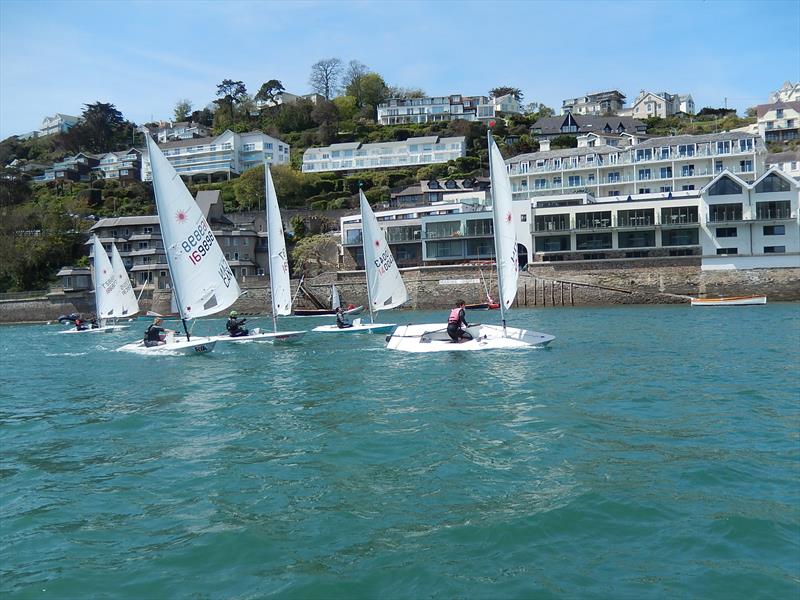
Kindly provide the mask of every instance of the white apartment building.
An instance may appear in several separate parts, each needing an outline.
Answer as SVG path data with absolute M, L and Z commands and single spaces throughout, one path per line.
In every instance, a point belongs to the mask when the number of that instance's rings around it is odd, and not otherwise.
M 64 114 L 60 113 L 56 113 L 53 117 L 48 116 L 43 119 L 42 125 L 37 135 L 40 137 L 61 133 L 65 133 L 79 121 L 79 117 Z
M 395 259 L 400 267 L 418 266 L 424 264 L 450 264 L 473 260 L 486 260 L 494 257 L 493 225 L 491 208 L 473 202 L 473 197 L 466 203 L 454 198 L 450 201 L 437 202 L 423 207 L 414 207 L 376 212 L 376 217 L 385 233 Z M 364 268 L 360 214 L 340 218 L 342 261 L 345 268 Z
M 166 157 L 181 176 L 187 177 L 204 176 L 210 179 L 212 175 L 223 175 L 229 178 L 233 175 L 238 175 L 248 169 L 260 166 L 266 161 L 273 165 L 290 164 L 290 146 L 282 141 L 258 131 L 239 134 L 228 130 L 216 137 L 197 138 L 167 142 L 159 145 Z M 152 179 L 149 157 L 145 153 L 143 157 L 142 180 L 147 182 Z
M 771 93 L 769 97 L 769 103 L 772 104 L 779 102 L 791 102 L 800 101 L 800 82 L 792 84 L 790 81 L 785 81 L 782 87 L 776 91 Z
M 627 147 L 599 145 L 524 154 L 512 158 L 507 161 L 515 201 L 529 199 L 535 196 L 587 192 L 596 197 L 617 197 L 624 200 L 627 196 L 643 194 L 699 190 L 725 169 L 749 181 L 755 179 L 757 172 L 763 172 L 765 152 L 763 141 L 757 136 L 740 131 L 695 136 L 687 135 L 651 138 L 640 142 L 637 136 L 630 136 L 631 145 Z
M 774 166 L 795 179 L 800 180 L 800 151 L 796 150 L 777 153 L 771 153 L 766 156 L 766 168 Z
M 483 96 L 463 96 L 458 94 L 442 97 L 410 98 L 393 98 L 377 106 L 377 116 L 378 124 L 385 125 L 412 123 L 424 123 L 446 121 L 458 119 L 471 121 L 482 120 L 489 120 L 495 118 L 501 113 L 520 114 L 521 110 L 520 104 L 514 96 L 509 94 L 495 98 Z
M 424 136 L 397 142 L 382 142 L 367 144 L 356 142 L 334 144 L 327 147 L 308 148 L 303 154 L 302 172 L 349 171 L 354 170 L 411 166 L 446 162 L 466 155 L 466 141 L 464 136 L 444 138 L 437 136 Z
M 759 105 L 756 108 L 758 132 L 766 142 L 783 142 L 800 138 L 800 100 L 795 101 L 779 101 L 775 103 Z
M 800 221 L 797 214 L 800 189 L 797 181 L 773 167 L 750 184 L 729 171 L 723 171 L 701 189 L 665 194 L 645 194 L 623 200 L 612 198 L 595 198 L 587 194 L 549 196 L 532 200 L 529 233 L 518 227 L 518 240 L 532 250 L 533 261 L 597 260 L 621 258 L 648 258 L 689 256 L 700 257 L 702 270 L 800 267 Z
M 680 112 L 688 114 L 694 114 L 695 110 L 695 106 L 691 95 L 672 94 L 667 92 L 658 92 L 656 93 L 642 90 L 636 98 L 630 108 L 622 110 L 619 114 L 629 116 L 638 119 L 643 119 L 653 117 L 658 117 L 665 118 Z
M 562 100 L 561 115 L 568 113 L 584 115 L 601 115 L 614 114 L 623 109 L 626 97 L 618 89 L 598 92 L 588 93 L 581 97 Z
M 163 121 L 158 123 L 156 127 L 140 126 L 139 131 L 150 134 L 159 144 L 166 143 L 172 141 L 209 137 L 212 132 L 212 128 L 193 122 L 175 122 Z

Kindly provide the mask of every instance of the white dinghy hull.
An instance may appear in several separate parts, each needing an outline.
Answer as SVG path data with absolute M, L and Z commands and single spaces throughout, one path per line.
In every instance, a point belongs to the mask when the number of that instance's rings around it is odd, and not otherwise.
M 263 332 L 259 329 L 253 329 L 248 336 L 243 336 L 233 337 L 229 335 L 211 336 L 211 340 L 217 342 L 243 344 L 246 343 L 268 343 L 297 341 L 305 335 L 306 331 L 291 331 Z
M 167 343 L 149 347 L 145 346 L 143 341 L 139 341 L 127 344 L 117 349 L 118 352 L 129 352 L 146 355 L 185 355 L 204 354 L 212 351 L 216 343 L 214 339 L 207 337 L 195 337 L 188 341 L 177 337 L 167 336 Z
M 128 326 L 118 325 L 110 325 L 106 326 L 103 326 L 81 330 L 74 328 L 58 332 L 60 334 L 74 334 L 97 333 L 110 333 L 116 331 L 123 330 L 128 328 Z
M 365 323 L 360 319 L 355 319 L 351 327 L 341 328 L 334 324 L 315 327 L 311 331 L 326 333 L 389 333 L 397 326 L 396 324 L 374 323 Z
M 387 348 L 401 351 L 417 353 L 490 350 L 495 349 L 519 349 L 545 346 L 555 339 L 553 335 L 517 328 L 507 327 L 504 334 L 502 326 L 494 325 L 473 325 L 466 329 L 473 336 L 473 340 L 454 343 L 447 333 L 446 328 L 439 323 L 399 326 L 392 335 L 387 336 Z

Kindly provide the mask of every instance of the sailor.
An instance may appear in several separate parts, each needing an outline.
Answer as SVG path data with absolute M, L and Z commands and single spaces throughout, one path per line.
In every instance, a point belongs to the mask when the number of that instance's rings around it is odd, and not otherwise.
M 336 313 L 336 324 L 339 329 L 348 328 L 354 326 L 347 319 L 342 308 L 337 306 Z
M 80 331 L 84 331 L 88 329 L 89 328 L 84 320 L 79 317 L 77 318 L 76 318 L 74 322 L 75 324 L 76 330 Z
M 250 332 L 242 327 L 246 321 L 246 319 L 238 319 L 238 314 L 236 310 L 229 312 L 229 318 L 226 324 L 226 329 L 228 330 L 230 337 L 238 337 L 247 336 Z
M 153 322 L 146 330 L 144 334 L 144 345 L 147 347 L 151 347 L 165 344 L 166 331 L 171 331 L 173 330 L 168 330 L 162 327 L 162 320 L 160 317 L 156 317 Z
M 472 340 L 473 336 L 466 330 L 469 326 L 465 318 L 465 302 L 460 299 L 456 302 L 456 306 L 451 311 L 448 319 L 447 332 L 453 343 L 457 343 L 461 340 Z

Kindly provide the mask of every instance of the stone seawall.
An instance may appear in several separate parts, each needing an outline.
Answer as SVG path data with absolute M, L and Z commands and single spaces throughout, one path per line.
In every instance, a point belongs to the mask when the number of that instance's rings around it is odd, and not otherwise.
M 642 259 L 622 261 L 599 261 L 576 263 L 533 263 L 520 275 L 516 306 L 559 306 L 686 303 L 691 296 L 728 296 L 766 294 L 769 301 L 800 301 L 800 268 L 766 269 L 727 271 L 701 271 L 698 258 L 677 258 L 670 264 Z M 402 273 L 410 295 L 408 307 L 414 309 L 446 309 L 457 299 L 462 298 L 468 303 L 485 302 L 484 281 L 493 297 L 498 298 L 492 267 L 454 266 L 405 269 Z M 73 312 L 89 314 L 94 310 L 93 295 L 86 293 L 0 301 L 0 322 L 48 321 Z M 336 283 L 343 304 L 367 305 L 366 287 L 363 271 L 327 273 L 305 281 L 305 286 L 324 302 L 328 302 L 330 285 Z M 244 314 L 266 314 L 270 312 L 271 301 L 266 279 L 245 282 L 241 287 L 248 292 L 232 307 Z M 146 294 L 141 303 L 143 312 L 150 310 L 165 314 L 170 312 L 170 292 L 157 289 L 149 299 Z M 305 298 L 298 296 L 296 307 L 315 308 Z

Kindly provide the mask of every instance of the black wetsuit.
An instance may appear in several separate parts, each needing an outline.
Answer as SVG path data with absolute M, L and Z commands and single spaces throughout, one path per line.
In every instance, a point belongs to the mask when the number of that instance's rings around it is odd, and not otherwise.
M 464 308 L 460 308 L 457 314 L 457 318 L 453 320 L 452 315 L 448 321 L 447 332 L 453 342 L 457 342 L 461 339 L 472 340 L 473 338 L 471 334 L 465 330 L 469 325 L 466 321 Z
M 343 312 L 336 312 L 336 323 L 337 327 L 341 329 L 344 328 L 348 328 L 352 327 L 352 324 L 346 320 Z
M 144 336 L 144 346 L 149 347 L 155 346 L 161 344 L 161 334 L 166 333 L 164 328 L 154 324 L 151 324 L 146 330 Z
M 240 320 L 234 317 L 230 317 L 226 323 L 226 327 L 231 337 L 238 337 L 247 336 L 250 332 L 246 329 L 242 328 L 242 325 L 247 321 L 244 319 Z

